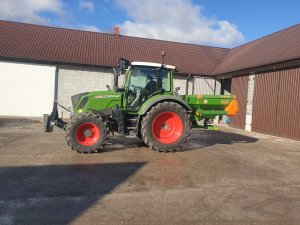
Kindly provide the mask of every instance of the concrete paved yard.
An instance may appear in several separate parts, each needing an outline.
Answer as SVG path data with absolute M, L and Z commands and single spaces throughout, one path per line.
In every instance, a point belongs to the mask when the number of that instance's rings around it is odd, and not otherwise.
M 300 142 L 292 141 L 225 128 L 220 131 L 194 131 L 188 144 L 182 152 L 165 154 L 156 152 L 143 146 L 140 140 L 134 138 L 126 139 L 120 136 L 112 138 L 103 153 L 89 154 L 80 154 L 72 151 L 66 146 L 63 131 L 56 129 L 54 133 L 43 133 L 41 122 L 33 120 L 0 118 L 0 224 L 140 224 L 281 224 L 300 224 Z

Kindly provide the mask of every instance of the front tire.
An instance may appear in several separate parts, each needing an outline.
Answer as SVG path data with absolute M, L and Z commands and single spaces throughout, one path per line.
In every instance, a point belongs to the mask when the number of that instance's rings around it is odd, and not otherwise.
M 89 153 L 96 152 L 102 149 L 105 142 L 109 137 L 109 133 L 107 128 L 104 122 L 100 117 L 95 114 L 91 113 L 83 113 L 78 116 L 74 116 L 71 121 L 68 125 L 66 129 L 66 136 L 67 144 L 74 150 L 83 153 Z
M 142 138 L 146 145 L 158 151 L 169 152 L 179 151 L 182 147 L 187 141 L 190 135 L 189 116 L 185 109 L 179 105 L 173 102 L 164 102 L 158 104 L 151 109 L 146 115 L 143 119 L 141 125 L 141 132 Z

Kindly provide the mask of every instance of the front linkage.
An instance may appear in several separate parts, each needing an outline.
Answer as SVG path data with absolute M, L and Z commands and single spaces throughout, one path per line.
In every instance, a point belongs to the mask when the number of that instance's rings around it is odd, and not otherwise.
M 53 130 L 53 126 L 56 126 L 64 130 L 65 130 L 68 123 L 62 120 L 62 118 L 59 118 L 58 115 L 58 106 L 59 106 L 68 111 L 71 112 L 70 110 L 65 107 L 61 105 L 56 101 L 54 101 L 53 108 L 53 109 L 50 115 L 48 114 L 44 114 L 44 132 L 52 132 Z

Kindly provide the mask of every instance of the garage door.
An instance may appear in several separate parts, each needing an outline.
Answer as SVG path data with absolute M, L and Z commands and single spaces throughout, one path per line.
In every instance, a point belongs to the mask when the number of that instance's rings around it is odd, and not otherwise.
M 273 72 L 268 72 L 256 75 L 255 80 L 255 84 L 253 100 L 253 104 L 252 121 L 251 130 L 255 132 L 267 134 L 271 135 L 275 135 L 276 125 L 277 104 L 279 84 L 280 75 L 280 71 L 271 71 Z
M 252 131 L 291 139 L 300 140 L 300 119 L 299 115 L 300 109 L 300 94 L 299 90 L 300 84 L 300 68 L 292 68 L 290 69 L 280 70 L 258 74 L 255 79 L 255 84 L 253 104 Z
M 22 116 L 41 117 L 43 114 L 51 112 L 53 103 L 54 95 L 55 67 L 53 66 L 47 66 L 30 64 L 7 62 L 0 61 L 0 100 L 1 104 L 0 111 L 0 115 L 11 116 Z

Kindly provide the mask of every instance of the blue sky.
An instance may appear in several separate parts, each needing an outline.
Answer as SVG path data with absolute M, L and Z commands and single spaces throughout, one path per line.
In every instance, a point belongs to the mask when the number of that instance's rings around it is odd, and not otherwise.
M 121 34 L 198 44 L 226 47 L 233 47 L 253 40 L 296 24 L 300 22 L 300 0 L 275 1 L 267 0 L 263 1 L 255 0 L 248 1 L 244 0 L 201 0 L 0 0 L 0 19 L 46 25 L 63 27 L 101 32 L 111 32 L 116 24 L 120 26 Z

